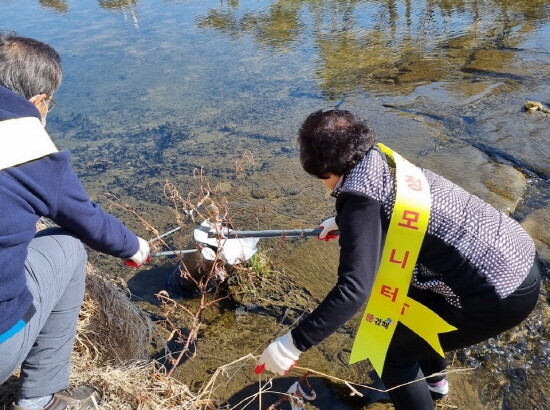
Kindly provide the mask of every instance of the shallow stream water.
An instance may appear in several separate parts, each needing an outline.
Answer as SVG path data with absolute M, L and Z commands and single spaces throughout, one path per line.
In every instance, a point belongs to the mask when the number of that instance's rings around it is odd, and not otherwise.
M 550 260 L 550 114 L 524 111 L 526 101 L 538 101 L 550 107 L 550 3 L 542 0 L 519 1 L 293 0 L 268 1 L 138 0 L 72 2 L 60 0 L 26 1 L 0 0 L 0 27 L 49 43 L 61 53 L 64 72 L 63 84 L 55 97 L 57 108 L 49 114 L 47 128 L 59 147 L 72 150 L 75 168 L 92 198 L 107 207 L 106 192 L 118 196 L 163 233 L 177 224 L 164 193 L 165 181 L 172 181 L 184 195 L 198 187 L 193 170 L 202 168 L 212 184 L 219 184 L 241 229 L 280 229 L 313 227 L 332 213 L 333 202 L 320 185 L 300 170 L 295 143 L 297 128 L 308 114 L 320 108 L 344 108 L 368 119 L 379 139 L 417 164 L 434 170 L 518 218 L 536 240 L 539 253 L 548 264 Z M 534 320 L 508 343 L 500 341 L 462 353 L 459 364 L 478 367 L 473 376 L 458 376 L 454 381 L 459 391 L 454 404 L 461 408 L 549 409 L 547 372 L 550 361 L 548 295 L 545 287 Z M 228 309 L 212 314 L 197 346 L 197 357 L 181 366 L 177 376 L 197 389 L 217 367 L 248 353 L 259 354 L 267 342 L 288 325 L 278 315 Z M 334 282 L 337 247 L 312 240 L 291 241 L 282 250 L 269 240 L 261 240 L 263 249 L 271 249 L 277 269 L 286 271 L 296 291 L 288 307 L 296 312 L 314 308 Z M 349 380 L 367 382 L 365 366 L 347 366 L 353 323 L 304 356 L 304 365 Z M 162 288 L 174 262 L 162 259 L 137 274 L 102 256 L 93 256 L 97 266 L 126 279 L 142 305 L 154 311 L 154 293 Z M 320 377 L 312 379 L 319 397 L 311 408 L 334 409 L 360 408 L 368 405 L 351 397 L 343 386 Z M 257 388 L 249 366 L 217 390 L 220 400 L 245 395 Z M 114 207 L 112 211 L 143 236 L 149 235 L 135 217 Z

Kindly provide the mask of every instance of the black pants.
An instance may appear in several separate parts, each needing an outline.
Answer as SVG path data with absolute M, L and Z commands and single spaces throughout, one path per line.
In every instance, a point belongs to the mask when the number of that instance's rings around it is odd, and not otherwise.
M 409 296 L 428 307 L 449 323 L 455 326 L 457 330 L 439 335 L 442 348 L 445 352 L 479 343 L 514 327 L 523 321 L 533 309 L 538 299 L 540 285 L 539 258 L 535 258 L 534 264 L 526 278 L 516 291 L 503 300 L 486 286 L 480 291 L 461 298 L 463 308 L 459 309 L 447 303 L 441 295 L 411 287 L 409 291 Z M 446 361 L 421 338 L 399 322 L 389 347 L 382 376 L 386 389 L 443 371 L 446 367 Z M 388 392 L 396 410 L 432 410 L 434 406 L 426 381 L 419 381 Z M 427 379 L 431 382 L 442 380 L 441 376 Z

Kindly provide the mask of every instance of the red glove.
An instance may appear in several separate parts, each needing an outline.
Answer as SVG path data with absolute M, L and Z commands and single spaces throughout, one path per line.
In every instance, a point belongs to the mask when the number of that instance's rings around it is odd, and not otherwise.
M 138 267 L 151 260 L 150 255 L 150 248 L 148 242 L 138 236 L 139 247 L 137 252 L 128 260 L 124 262 L 127 266 Z

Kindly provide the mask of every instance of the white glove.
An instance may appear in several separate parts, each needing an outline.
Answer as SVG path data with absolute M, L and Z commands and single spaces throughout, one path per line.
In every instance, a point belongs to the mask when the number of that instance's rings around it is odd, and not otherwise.
M 322 230 L 318 237 L 318 239 L 328 241 L 332 239 L 338 238 L 338 234 L 328 234 L 333 231 L 338 231 L 338 225 L 336 224 L 335 217 L 333 217 L 326 220 L 319 225 L 319 227 L 323 229 Z
M 287 374 L 289 370 L 296 362 L 302 352 L 295 347 L 290 331 L 271 343 L 264 351 L 260 357 L 257 368 L 256 373 L 261 373 L 264 368 L 269 371 L 283 375 Z
M 150 249 L 149 244 L 145 240 L 140 237 L 138 237 L 139 247 L 137 252 L 130 258 L 136 265 L 136 266 L 140 266 L 149 261 L 150 259 Z

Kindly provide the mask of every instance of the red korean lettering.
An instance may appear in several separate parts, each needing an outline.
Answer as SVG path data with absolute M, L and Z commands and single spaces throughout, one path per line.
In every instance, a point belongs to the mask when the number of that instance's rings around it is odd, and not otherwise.
M 398 223 L 398 227 L 399 226 L 415 230 L 419 230 L 418 226 L 414 225 L 418 223 L 420 215 L 419 212 L 416 212 L 408 210 L 403 210 L 403 214 L 401 219 L 406 222 L 402 223 Z
M 383 296 L 391 298 L 392 302 L 395 302 L 396 298 L 398 294 L 399 288 L 395 288 L 395 289 L 390 286 L 386 285 L 382 285 L 381 287 L 381 291 L 380 292 Z
M 374 318 L 375 318 L 373 314 L 367 314 L 365 318 L 365 320 L 369 322 L 373 322 Z
M 396 259 L 396 257 L 397 249 L 392 249 L 389 262 L 401 264 L 401 268 L 404 269 L 406 266 L 410 252 L 409 251 L 405 251 L 405 253 L 403 259 L 401 260 Z
M 405 310 L 409 307 L 411 306 L 407 303 L 404 303 L 400 313 L 402 314 L 400 315 L 404 315 L 405 314 Z

